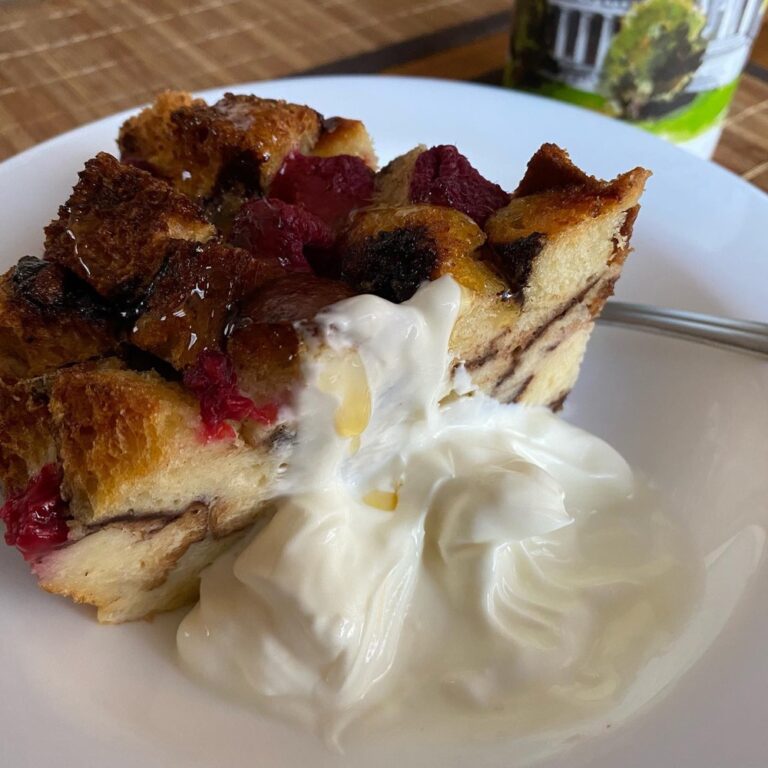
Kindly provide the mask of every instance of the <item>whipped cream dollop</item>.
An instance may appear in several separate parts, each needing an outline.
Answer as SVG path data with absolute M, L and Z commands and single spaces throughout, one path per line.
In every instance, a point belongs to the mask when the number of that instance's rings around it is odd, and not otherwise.
M 242 546 L 218 560 L 203 574 L 200 601 L 180 626 L 177 641 L 183 662 L 203 679 L 261 707 L 305 723 L 333 741 L 352 724 L 490 722 L 510 733 L 530 733 L 579 721 L 618 703 L 639 669 L 674 637 L 690 602 L 693 579 L 676 532 L 652 511 L 625 461 L 608 444 L 542 409 L 501 404 L 473 389 L 464 370 L 453 371 L 448 346 L 461 301 L 461 288 L 448 276 L 423 286 L 410 301 L 397 305 L 373 296 L 358 296 L 332 306 L 318 318 L 320 332 L 305 333 L 310 350 L 304 371 L 307 383 L 297 403 L 299 429 L 295 454 L 280 481 L 273 516 Z

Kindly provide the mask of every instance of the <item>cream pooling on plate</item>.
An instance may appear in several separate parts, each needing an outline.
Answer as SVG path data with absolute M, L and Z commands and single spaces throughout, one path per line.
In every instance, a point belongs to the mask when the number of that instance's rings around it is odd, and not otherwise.
M 629 501 L 635 490 L 631 470 L 606 443 L 556 418 L 545 409 L 503 405 L 468 387 L 466 374 L 452 377 L 448 344 L 461 300 L 461 288 L 448 276 L 422 287 L 410 301 L 397 305 L 372 296 L 358 296 L 333 306 L 319 317 L 320 334 L 305 337 L 315 348 L 298 405 L 300 430 L 296 452 L 283 479 L 274 517 L 242 548 L 221 558 L 203 576 L 200 602 L 179 628 L 178 645 L 184 662 L 212 684 L 305 723 L 332 738 L 358 719 L 441 718 L 500 720 L 519 733 L 566 725 L 616 704 L 643 663 L 663 646 L 678 626 L 690 583 L 671 530 Z

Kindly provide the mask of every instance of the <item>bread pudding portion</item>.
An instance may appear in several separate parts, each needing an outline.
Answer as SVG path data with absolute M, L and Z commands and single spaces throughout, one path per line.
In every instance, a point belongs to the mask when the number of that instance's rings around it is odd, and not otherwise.
M 204 242 L 214 236 L 215 230 L 195 203 L 145 172 L 120 162 L 107 153 L 101 153 L 86 163 L 71 196 L 59 210 L 59 216 L 45 230 L 45 258 L 65 268 L 87 283 L 104 299 L 112 302 L 135 303 L 163 263 L 165 248 L 172 239 Z
M 409 299 L 423 283 L 449 274 L 461 286 L 462 304 L 450 343 L 454 369 L 465 368 L 474 385 L 499 400 L 560 408 L 574 383 L 592 326 L 621 271 L 647 172 L 638 168 L 607 182 L 586 175 L 554 144 L 541 147 L 513 193 L 484 178 L 455 147 L 417 147 L 377 172 L 372 142 L 361 121 L 324 117 L 309 107 L 230 93 L 211 106 L 184 93 L 165 93 L 120 129 L 121 161 L 103 152 L 87 162 L 71 196 L 45 231 L 44 258 L 25 257 L 0 280 L 0 474 L 5 496 L 6 541 L 21 550 L 44 589 L 96 606 L 100 622 L 121 622 L 149 616 L 195 599 L 200 570 L 267 517 L 300 429 L 293 408 L 307 362 L 324 351 L 308 344 L 316 315 L 330 305 L 360 293 L 374 293 L 395 303 Z

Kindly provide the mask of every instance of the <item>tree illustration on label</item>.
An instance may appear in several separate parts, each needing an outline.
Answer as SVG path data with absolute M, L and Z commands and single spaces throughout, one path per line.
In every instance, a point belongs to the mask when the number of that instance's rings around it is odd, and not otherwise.
M 707 17 L 689 0 L 644 0 L 632 8 L 623 19 L 621 27 L 611 43 L 606 56 L 600 84 L 600 89 L 618 115 L 633 120 L 645 119 L 665 113 L 680 105 L 679 98 L 701 64 L 707 44 L 703 33 Z

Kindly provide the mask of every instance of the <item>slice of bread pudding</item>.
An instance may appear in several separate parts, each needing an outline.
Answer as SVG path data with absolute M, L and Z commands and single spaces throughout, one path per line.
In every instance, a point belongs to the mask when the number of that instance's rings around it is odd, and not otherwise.
M 592 326 L 622 269 L 647 172 L 638 168 L 606 183 L 576 169 L 564 151 L 546 143 L 533 157 L 517 189 L 510 194 L 481 176 L 453 146 L 418 147 L 377 171 L 372 142 L 361 121 L 325 117 L 307 107 L 230 93 L 212 106 L 185 93 L 167 93 L 121 127 L 121 161 L 103 152 L 87 162 L 71 195 L 45 233 L 44 258 L 25 257 L 0 280 L 0 476 L 4 490 L 5 540 L 20 549 L 44 589 L 97 607 L 99 621 L 122 622 L 174 608 L 195 599 L 201 569 L 269 516 L 276 480 L 289 463 L 298 428 L 290 405 L 301 387 L 307 328 L 321 309 L 358 293 L 373 293 L 398 303 L 411 297 L 423 282 L 450 274 L 462 287 L 462 307 L 450 344 L 455 367 L 463 366 L 476 386 L 501 401 L 560 407 L 575 381 Z

